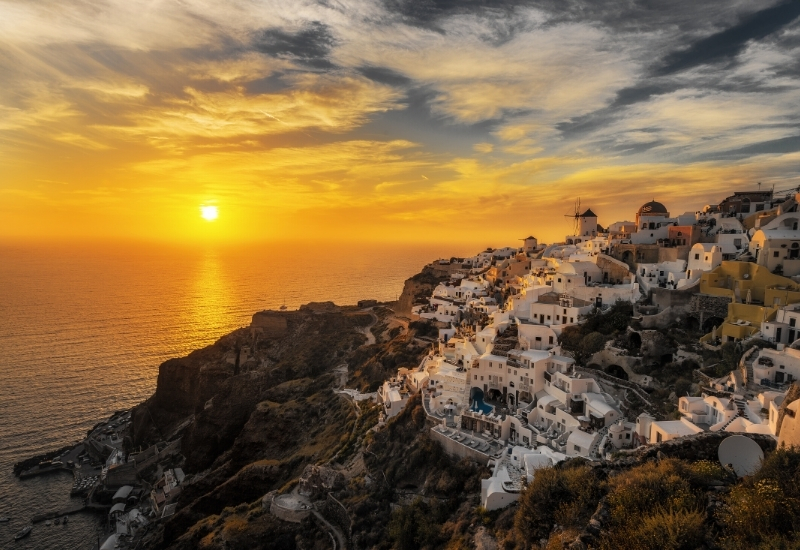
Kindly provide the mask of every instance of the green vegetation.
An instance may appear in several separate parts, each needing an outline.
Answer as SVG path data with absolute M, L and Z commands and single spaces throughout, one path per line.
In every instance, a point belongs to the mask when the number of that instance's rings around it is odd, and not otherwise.
M 587 360 L 595 353 L 603 349 L 605 342 L 626 331 L 630 323 L 633 312 L 633 306 L 628 302 L 619 301 L 604 312 L 596 308 L 584 317 L 583 321 L 580 325 L 567 327 L 563 331 L 560 340 L 563 349 L 570 352 L 578 363 L 585 365 Z

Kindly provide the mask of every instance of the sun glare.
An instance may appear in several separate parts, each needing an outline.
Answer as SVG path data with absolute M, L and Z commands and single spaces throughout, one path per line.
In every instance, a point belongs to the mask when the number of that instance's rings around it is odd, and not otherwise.
M 218 216 L 218 210 L 216 206 L 201 206 L 201 215 L 205 220 L 210 221 L 215 220 Z

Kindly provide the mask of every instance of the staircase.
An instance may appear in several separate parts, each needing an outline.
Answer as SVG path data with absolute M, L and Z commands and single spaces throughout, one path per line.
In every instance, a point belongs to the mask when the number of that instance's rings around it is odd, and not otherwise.
M 745 416 L 741 414 L 737 414 L 727 421 L 719 430 L 719 432 L 721 432 L 725 430 L 731 423 L 741 416 Z
M 747 418 L 747 403 L 742 396 L 734 395 L 733 398 L 733 402 L 738 412 L 738 416 L 741 416 Z
M 602 459 L 602 456 L 598 456 L 598 449 L 603 449 L 607 440 L 608 428 L 607 426 L 600 429 L 598 433 L 600 437 L 595 439 L 595 441 L 589 451 L 589 458 L 598 458 Z

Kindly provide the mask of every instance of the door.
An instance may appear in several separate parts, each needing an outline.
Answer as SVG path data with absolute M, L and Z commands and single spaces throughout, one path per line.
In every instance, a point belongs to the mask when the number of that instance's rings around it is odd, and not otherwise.
M 782 327 L 778 327 L 776 331 L 776 336 L 775 341 L 779 343 L 781 342 L 782 331 Z
M 782 372 L 776 372 L 775 377 L 775 382 L 779 384 L 784 382 L 784 373 Z

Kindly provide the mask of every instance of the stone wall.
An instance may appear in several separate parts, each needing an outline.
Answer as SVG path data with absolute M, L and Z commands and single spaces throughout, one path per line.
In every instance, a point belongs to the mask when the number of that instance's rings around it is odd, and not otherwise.
M 707 318 L 716 317 L 723 319 L 727 318 L 728 310 L 728 306 L 731 302 L 731 297 L 715 296 L 703 294 L 697 294 L 692 297 L 689 315 L 697 319 L 701 326 Z
M 487 465 L 490 457 L 474 449 L 465 446 L 434 430 L 430 430 L 429 434 L 433 440 L 437 441 L 444 448 L 445 452 L 451 456 L 461 458 L 468 458 L 474 460 L 482 465 Z
M 694 284 L 678 289 L 669 289 L 657 287 L 653 288 L 651 292 L 651 299 L 653 304 L 658 306 L 660 310 L 662 310 L 670 307 L 676 310 L 690 311 L 692 307 L 692 298 L 699 290 L 699 278 Z
M 670 307 L 669 307 L 652 315 L 643 315 L 641 321 L 641 326 L 645 329 L 664 329 L 672 325 L 679 316 L 679 312 Z
M 300 523 L 311 514 L 312 509 L 310 503 L 303 503 L 308 507 L 304 508 L 299 508 L 296 504 L 301 501 L 301 498 L 293 495 L 280 495 L 274 497 L 270 505 L 270 513 L 276 517 L 285 521 L 296 523 Z
M 270 311 L 262 311 L 254 314 L 252 318 L 251 327 L 255 328 L 266 337 L 281 337 L 286 333 L 288 324 L 286 315 L 280 312 Z

